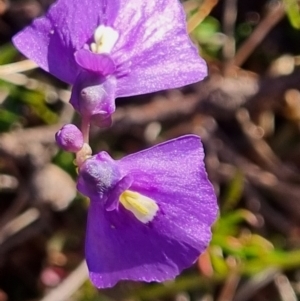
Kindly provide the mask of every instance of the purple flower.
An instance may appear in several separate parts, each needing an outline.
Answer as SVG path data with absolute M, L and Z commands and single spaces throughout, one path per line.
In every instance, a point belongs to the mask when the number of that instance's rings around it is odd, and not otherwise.
M 137 1 L 133 0 L 58 0 L 49 10 L 45 16 L 34 21 L 30 26 L 14 37 L 13 41 L 20 51 L 37 63 L 40 67 L 73 86 L 71 102 L 75 109 L 85 116 L 104 126 L 109 125 L 111 121 L 110 117 L 115 109 L 114 98 L 142 94 L 182 86 L 202 80 L 207 74 L 207 68 L 205 63 L 199 56 L 196 49 L 190 41 L 186 31 L 185 15 L 179 1 L 174 0 Z
M 125 279 L 145 281 L 162 281 L 173 278 L 183 269 L 189 267 L 206 248 L 211 238 L 211 225 L 215 221 L 218 209 L 213 188 L 207 177 L 203 161 L 204 157 L 203 149 L 199 136 L 189 135 L 163 143 L 146 150 L 127 156 L 120 160 L 113 160 L 107 153 L 102 152 L 86 160 L 80 168 L 77 187 L 79 191 L 89 197 L 91 201 L 88 216 L 86 243 L 86 257 L 91 279 L 94 285 L 100 288 L 113 286 L 120 280 Z

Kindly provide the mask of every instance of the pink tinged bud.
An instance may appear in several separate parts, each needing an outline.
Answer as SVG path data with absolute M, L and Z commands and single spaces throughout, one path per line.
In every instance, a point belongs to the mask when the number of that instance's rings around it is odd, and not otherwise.
M 83 146 L 84 140 L 83 142 L 83 137 L 82 133 L 75 125 L 71 124 L 66 124 L 57 132 L 55 136 L 58 146 L 64 150 L 69 152 L 73 152 L 75 153 L 79 151 Z

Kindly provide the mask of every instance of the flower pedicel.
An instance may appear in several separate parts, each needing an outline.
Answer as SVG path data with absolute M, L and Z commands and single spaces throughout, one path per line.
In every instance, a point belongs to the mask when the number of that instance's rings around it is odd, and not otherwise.
M 184 13 L 179 2 L 175 0 L 138 1 L 130 0 L 58 0 L 49 10 L 45 16 L 36 20 L 13 39 L 18 49 L 44 69 L 73 86 L 70 103 L 82 116 L 81 131 L 75 125 L 65 125 L 56 135 L 57 144 L 66 151 L 76 153 L 76 163 L 78 167 L 77 189 L 90 199 L 86 239 L 86 258 L 91 280 L 99 288 L 110 287 L 122 280 L 162 281 L 174 278 L 183 269 L 189 267 L 206 248 L 211 238 L 211 225 L 215 221 L 218 209 L 214 192 L 205 170 L 203 149 L 199 136 L 189 135 L 171 140 L 148 149 L 114 161 L 105 151 L 93 156 L 88 141 L 89 126 L 91 122 L 103 127 L 111 124 L 111 116 L 115 109 L 115 98 L 146 93 L 183 86 L 203 79 L 207 74 L 206 64 L 198 55 L 187 34 Z

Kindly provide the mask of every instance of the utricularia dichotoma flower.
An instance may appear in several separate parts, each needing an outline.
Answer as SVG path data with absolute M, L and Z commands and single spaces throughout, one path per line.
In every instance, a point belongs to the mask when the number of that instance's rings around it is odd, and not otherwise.
M 45 16 L 36 20 L 12 39 L 17 48 L 42 68 L 73 86 L 70 103 L 82 116 L 81 130 L 70 124 L 64 126 L 56 135 L 57 144 L 65 150 L 75 153 L 78 170 L 78 190 L 90 199 L 86 240 L 86 257 L 91 280 L 98 287 L 110 287 L 121 279 L 152 281 L 161 281 L 174 278 L 183 269 L 189 267 L 206 248 L 211 238 L 210 228 L 216 217 L 218 209 L 214 192 L 205 170 L 203 149 L 199 136 L 189 135 L 172 140 L 115 161 L 105 151 L 93 156 L 88 141 L 89 127 L 91 122 L 103 127 L 110 125 L 116 97 L 135 95 L 183 86 L 203 79 L 207 74 L 206 64 L 199 56 L 196 49 L 191 43 L 186 31 L 185 16 L 178 0 L 58 0 L 49 10 Z
M 185 15 L 178 0 L 158 0 L 152 1 L 138 0 L 59 0 L 50 9 L 44 17 L 37 19 L 31 25 L 14 37 L 13 42 L 21 52 L 34 61 L 42 68 L 64 81 L 73 85 L 71 103 L 78 112 L 100 125 L 110 124 L 110 116 L 115 110 L 115 98 L 147 93 L 160 90 L 178 87 L 202 80 L 207 74 L 207 68 L 205 62 L 199 56 L 197 50 L 192 44 L 187 34 L 186 29 Z

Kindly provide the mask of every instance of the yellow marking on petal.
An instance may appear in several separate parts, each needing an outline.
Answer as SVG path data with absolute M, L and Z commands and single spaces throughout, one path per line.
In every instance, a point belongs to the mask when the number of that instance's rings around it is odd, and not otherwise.
M 118 32 L 112 28 L 108 26 L 101 25 L 96 28 L 96 29 L 94 33 L 94 43 L 91 43 L 90 47 L 92 52 L 97 53 L 110 53 L 117 41 L 119 36 Z
M 154 200 L 139 193 L 128 190 L 126 190 L 120 195 L 119 199 L 121 203 L 125 208 L 126 209 L 132 212 L 137 219 L 143 223 L 147 223 L 153 220 L 153 219 L 156 215 L 159 208 L 155 201 Z

